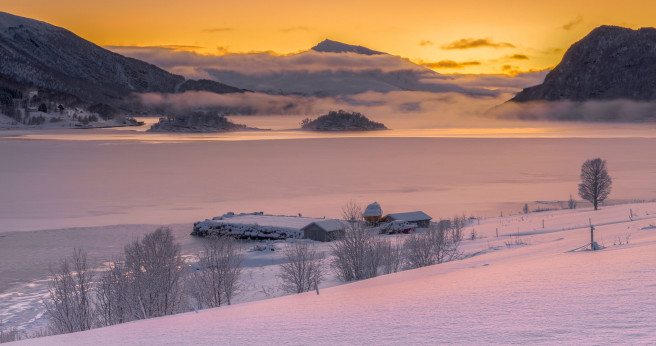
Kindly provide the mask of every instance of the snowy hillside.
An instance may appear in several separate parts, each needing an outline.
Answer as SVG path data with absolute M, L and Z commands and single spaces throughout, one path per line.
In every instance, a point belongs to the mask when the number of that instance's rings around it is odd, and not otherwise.
M 652 343 L 656 334 L 656 276 L 654 272 L 656 255 L 656 203 L 608 206 L 598 211 L 583 209 L 536 213 L 475 221 L 465 230 L 466 234 L 476 234 L 475 240 L 466 240 L 461 244 L 465 259 L 320 290 L 320 295 L 312 292 L 133 323 L 43 339 L 29 339 L 24 344 L 79 345 L 106 344 L 279 344 L 414 344 L 422 343 L 491 344 L 563 344 Z M 595 225 L 595 240 L 606 248 L 595 252 L 578 249 L 590 241 L 588 219 Z
M 81 38 L 68 30 L 42 22 L 9 14 L 4 12 L 0 13 L 0 75 L 30 85 L 71 95 L 86 101 L 112 103 L 132 92 L 174 92 L 182 87 L 182 90 L 206 90 L 214 92 L 237 92 L 242 90 L 214 82 L 207 81 L 202 83 L 185 81 L 185 77 L 172 74 L 153 65 L 134 59 L 125 57 L 109 51 Z

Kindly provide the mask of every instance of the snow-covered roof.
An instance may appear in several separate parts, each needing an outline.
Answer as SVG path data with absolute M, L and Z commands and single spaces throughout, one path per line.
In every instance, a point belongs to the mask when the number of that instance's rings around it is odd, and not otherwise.
M 345 228 L 344 224 L 339 220 L 335 219 L 324 219 L 326 220 L 316 221 L 303 227 L 304 229 L 308 227 L 313 224 L 317 225 L 325 231 L 327 232 L 331 232 L 338 231 L 346 229 Z
M 413 211 L 415 212 L 410 212 L 398 213 L 388 214 L 387 217 L 392 219 L 395 220 L 400 220 L 410 222 L 431 220 L 432 218 L 428 215 L 426 214 L 422 211 Z
M 380 205 L 376 202 L 369 204 L 366 208 L 363 214 L 363 217 L 369 217 L 382 216 L 382 209 Z
M 237 215 L 230 217 L 224 217 L 219 220 L 212 220 L 216 223 L 236 224 L 253 225 L 271 227 L 290 228 L 299 230 L 304 227 L 314 222 L 329 221 L 324 219 L 293 216 L 271 215 L 266 215 L 256 214 L 258 215 L 249 214 L 247 215 Z

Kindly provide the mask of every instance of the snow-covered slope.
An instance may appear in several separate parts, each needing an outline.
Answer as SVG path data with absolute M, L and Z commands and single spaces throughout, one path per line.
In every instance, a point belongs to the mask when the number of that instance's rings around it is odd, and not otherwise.
M 25 344 L 76 345 L 110 344 L 115 345 L 138 344 L 340 344 L 510 344 L 596 344 L 617 343 L 630 344 L 653 343 L 656 332 L 656 226 L 656 203 L 604 207 L 599 211 L 584 209 L 537 213 L 482 220 L 473 224 L 466 231 L 476 230 L 477 239 L 462 242 L 466 259 L 321 290 L 320 296 L 313 292 L 242 304 L 42 339 L 27 340 Z M 596 225 L 595 239 L 607 247 L 599 251 L 573 251 L 589 241 L 588 218 Z
M 153 65 L 132 58 L 128 58 L 109 51 L 79 37 L 68 30 L 42 22 L 9 14 L 0 11 L 0 75 L 31 85 L 72 95 L 87 101 L 111 103 L 131 92 L 175 92 L 185 81 L 184 77 L 172 74 Z M 185 89 L 195 90 L 199 89 L 217 92 L 235 92 L 241 90 L 214 82 L 205 83 L 210 85 L 201 85 L 193 83 Z

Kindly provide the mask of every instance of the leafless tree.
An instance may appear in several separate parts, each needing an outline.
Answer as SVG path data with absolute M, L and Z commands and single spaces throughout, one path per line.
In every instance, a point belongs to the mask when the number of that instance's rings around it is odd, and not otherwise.
M 322 280 L 324 273 L 323 262 L 324 258 L 323 253 L 318 253 L 313 244 L 301 241 L 297 241 L 292 245 L 283 250 L 286 262 L 279 264 L 280 272 L 278 276 L 282 281 L 281 288 L 285 291 L 291 293 L 300 293 L 309 291 L 315 289 Z
M 458 221 L 451 222 L 450 228 L 431 225 L 425 232 L 412 234 L 404 241 L 403 245 L 407 268 L 412 269 L 446 262 L 455 259 L 458 255 L 458 247 L 461 240 L 461 229 Z
M 131 300 L 129 297 L 132 277 L 128 275 L 128 271 L 124 260 L 117 258 L 112 261 L 107 269 L 101 275 L 97 287 L 97 291 L 95 303 L 100 324 L 106 326 L 127 322 L 134 319 L 130 308 Z
M 351 200 L 343 209 L 343 218 L 347 224 L 344 234 L 331 243 L 331 252 L 333 256 L 331 263 L 332 268 L 340 279 L 344 281 L 349 281 L 365 279 L 377 276 L 378 272 L 378 268 L 381 262 L 380 246 L 378 244 L 380 240 L 376 233 L 366 226 L 362 218 L 362 207 Z
M 63 258 L 56 269 L 51 268 L 52 277 L 48 286 L 48 296 L 45 302 L 45 307 L 48 314 L 49 326 L 54 334 L 68 333 L 87 330 L 92 328 L 94 319 L 91 301 L 91 292 L 92 274 L 89 269 L 86 252 L 75 248 L 70 258 Z
M 20 332 L 18 330 L 16 327 L 5 328 L 4 321 L 0 317 L 0 343 L 5 343 L 10 342 L 17 341 L 22 339 L 24 335 Z
M 143 319 L 173 314 L 183 311 L 184 290 L 182 288 L 182 279 L 184 264 L 180 254 L 180 245 L 175 242 L 171 229 L 167 227 L 162 227 L 144 236 L 141 241 L 137 240 L 125 246 L 125 269 L 128 277 L 126 302 L 134 319 Z
M 382 268 L 382 274 L 389 274 L 398 272 L 402 268 L 404 261 L 402 244 L 394 243 L 390 240 L 381 240 L 378 244 L 379 248 L 378 252 L 379 252 L 381 256 Z
M 239 278 L 243 268 L 242 266 L 243 258 L 238 245 L 234 239 L 227 237 L 222 237 L 215 235 L 207 236 L 204 249 L 198 256 L 199 261 L 196 268 L 192 270 L 191 280 L 189 284 L 191 294 L 195 301 L 198 308 L 211 308 L 220 306 L 226 304 L 231 304 L 231 300 L 238 288 Z
M 599 158 L 588 160 L 582 165 L 580 177 L 581 179 L 581 184 L 579 184 L 579 196 L 584 199 L 591 202 L 594 206 L 594 210 L 598 210 L 598 204 L 606 199 L 610 193 L 611 190 L 612 180 L 608 173 L 606 166 L 606 161 Z

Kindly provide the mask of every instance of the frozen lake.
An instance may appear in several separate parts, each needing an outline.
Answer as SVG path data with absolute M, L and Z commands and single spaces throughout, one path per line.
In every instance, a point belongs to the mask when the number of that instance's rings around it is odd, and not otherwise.
M 284 129 L 293 127 L 298 119 L 286 117 L 269 117 L 265 125 L 275 130 L 212 135 L 143 133 L 143 128 L 37 131 L 6 131 L 0 134 L 0 192 L 0 232 L 126 224 L 156 224 L 189 223 L 231 211 L 240 212 L 260 211 L 277 214 L 338 217 L 344 204 L 351 199 L 366 204 L 377 200 L 386 212 L 422 210 L 437 219 L 465 212 L 469 215 L 488 216 L 518 212 L 526 202 L 567 200 L 571 194 L 576 198 L 580 167 L 584 160 L 599 157 L 606 159 L 614 182 L 611 199 L 656 199 L 656 127 L 652 125 L 550 125 L 546 127 L 528 123 L 521 127 L 508 124 L 493 128 L 405 129 L 367 133 L 338 133 L 322 134 Z M 262 122 L 263 118 L 239 118 L 249 124 Z

